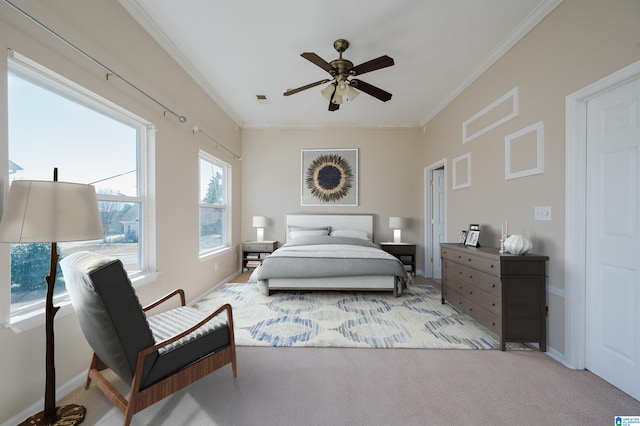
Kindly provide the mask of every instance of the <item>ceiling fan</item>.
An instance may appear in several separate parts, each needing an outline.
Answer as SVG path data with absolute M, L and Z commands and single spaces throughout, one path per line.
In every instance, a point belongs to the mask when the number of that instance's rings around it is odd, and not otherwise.
M 329 63 L 313 52 L 305 52 L 299 55 L 330 73 L 331 78 L 318 81 L 293 89 L 289 89 L 283 93 L 285 97 L 313 87 L 330 82 L 331 83 L 320 92 L 329 100 L 329 111 L 336 111 L 345 99 L 352 100 L 360 93 L 354 89 L 356 88 L 384 102 L 391 100 L 392 94 L 361 80 L 352 77 L 394 65 L 394 60 L 386 55 L 368 61 L 356 66 L 350 61 L 343 58 L 342 54 L 349 46 L 349 41 L 342 39 L 337 39 L 333 45 L 340 57 Z

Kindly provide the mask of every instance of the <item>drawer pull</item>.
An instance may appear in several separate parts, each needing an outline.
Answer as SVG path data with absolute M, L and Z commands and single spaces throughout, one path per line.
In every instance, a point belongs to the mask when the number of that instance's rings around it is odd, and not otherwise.
M 494 288 L 497 286 L 494 284 L 492 284 L 491 287 Z
M 471 291 L 470 290 L 469 295 L 472 295 L 474 293 Z
M 473 277 L 473 275 L 469 275 L 469 279 L 472 279 Z

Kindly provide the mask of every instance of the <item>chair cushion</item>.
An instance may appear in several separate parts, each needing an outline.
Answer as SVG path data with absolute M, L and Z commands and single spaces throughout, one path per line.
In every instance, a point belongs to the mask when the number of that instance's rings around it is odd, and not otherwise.
M 193 362 L 230 344 L 230 337 L 229 328 L 226 321 L 226 315 L 222 313 L 211 320 L 206 325 L 171 344 L 159 350 L 160 355 L 155 361 L 149 372 L 143 378 L 140 388 L 144 388 L 170 375 L 181 368 Z M 154 337 L 157 343 L 172 337 L 189 328 L 205 318 L 207 314 L 192 307 L 184 306 L 149 317 L 148 320 Z

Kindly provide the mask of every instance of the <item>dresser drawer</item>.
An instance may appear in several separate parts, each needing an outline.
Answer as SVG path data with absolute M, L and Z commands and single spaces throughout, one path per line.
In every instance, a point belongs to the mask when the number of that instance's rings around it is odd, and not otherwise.
M 484 309 L 478 305 L 474 303 L 467 300 L 465 304 L 466 313 L 473 317 L 475 319 L 481 324 L 486 327 L 494 333 L 500 338 L 502 333 L 501 322 L 501 316 L 490 312 Z
M 482 257 L 482 256 L 473 251 L 469 248 L 459 250 L 442 247 L 441 250 L 441 254 L 443 261 L 447 260 L 492 274 L 499 275 L 500 273 L 500 259 L 495 257 L 491 258 Z
M 460 311 L 465 312 L 465 305 L 466 301 L 464 297 L 460 294 L 454 290 L 450 288 L 443 288 L 442 290 L 444 298 L 449 304 L 459 309 Z
M 486 292 L 478 288 L 473 286 L 467 285 L 465 289 L 466 291 L 465 295 L 468 300 L 476 304 L 480 307 L 485 309 L 490 312 L 496 315 L 500 315 L 501 311 L 501 305 L 500 298 L 496 296 Z

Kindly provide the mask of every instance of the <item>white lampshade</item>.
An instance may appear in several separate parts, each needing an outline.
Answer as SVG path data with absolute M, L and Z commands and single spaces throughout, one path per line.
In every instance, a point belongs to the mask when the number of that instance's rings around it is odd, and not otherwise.
M 406 225 L 405 219 L 401 217 L 389 217 L 389 228 L 394 229 L 401 229 L 405 227 Z
M 348 89 L 347 95 L 348 101 L 353 101 L 359 94 L 359 92 L 355 90 L 352 86 L 349 86 Z
M 81 241 L 103 239 L 103 230 L 94 187 L 90 185 L 52 181 L 39 181 L 17 180 L 12 183 L 0 226 L 0 241 L 19 243 L 52 242 Z
M 344 96 L 348 94 L 348 90 L 350 86 L 349 86 L 345 80 L 342 80 L 337 83 L 336 90 L 336 95 Z
M 407 226 L 404 218 L 400 217 L 389 217 L 389 227 L 394 230 L 394 242 L 396 243 L 400 243 L 401 241 L 401 229 Z
M 257 241 L 264 241 L 264 229 L 267 225 L 268 220 L 266 216 L 253 216 L 253 227 L 257 227 Z
M 334 83 L 332 83 L 330 84 L 321 90 L 322 95 L 328 100 L 331 100 L 331 98 L 334 92 L 335 87 Z
M 267 217 L 265 216 L 253 216 L 253 227 L 262 228 L 266 227 L 267 225 Z

